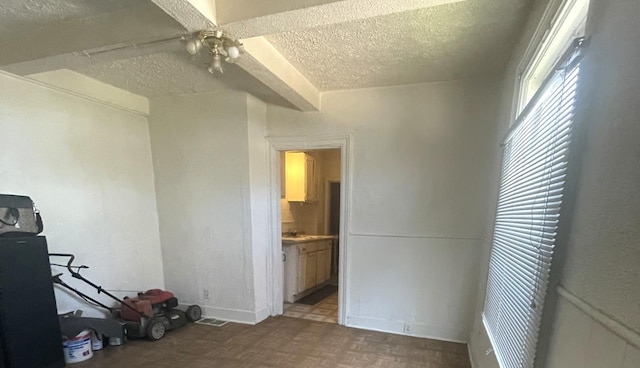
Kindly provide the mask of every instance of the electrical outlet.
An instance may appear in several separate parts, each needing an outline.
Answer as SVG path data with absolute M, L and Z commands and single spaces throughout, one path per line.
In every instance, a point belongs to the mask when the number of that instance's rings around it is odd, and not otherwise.
M 203 297 L 204 299 L 208 299 L 210 298 L 209 295 L 209 290 L 206 288 L 204 288 L 203 291 Z
M 406 334 L 410 334 L 411 332 L 411 325 L 409 323 L 405 323 L 404 326 L 404 333 Z

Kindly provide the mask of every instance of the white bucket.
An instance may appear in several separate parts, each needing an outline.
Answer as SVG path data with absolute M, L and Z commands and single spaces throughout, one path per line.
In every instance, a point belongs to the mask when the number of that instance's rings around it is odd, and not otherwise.
M 103 349 L 103 338 L 102 334 L 99 333 L 92 329 L 91 334 L 91 341 L 92 351 L 98 351 Z
M 72 339 L 63 341 L 63 345 L 64 357 L 66 363 L 76 363 L 84 361 L 89 359 L 93 356 L 93 352 L 91 346 L 91 330 L 84 330 Z

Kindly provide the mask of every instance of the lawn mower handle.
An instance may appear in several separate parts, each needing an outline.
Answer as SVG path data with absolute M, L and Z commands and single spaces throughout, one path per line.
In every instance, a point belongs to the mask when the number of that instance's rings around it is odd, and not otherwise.
M 74 271 L 72 264 L 75 258 L 74 254 L 54 253 L 49 253 L 49 256 L 60 257 L 68 257 L 69 259 L 66 266 L 68 270 L 74 278 L 78 279 L 86 283 L 94 288 L 98 291 L 98 294 L 103 293 L 112 299 L 125 306 L 133 310 L 142 317 L 145 317 L 145 314 L 139 311 L 132 306 L 126 303 L 121 299 L 110 293 L 104 289 L 100 286 L 95 284 L 81 275 L 78 271 Z M 84 265 L 80 265 L 82 266 L 77 267 L 78 269 L 85 268 L 90 268 Z
M 72 264 L 75 258 L 76 257 L 72 254 L 54 253 L 50 253 L 48 254 L 51 258 L 51 256 L 64 257 L 68 257 L 69 259 L 66 266 L 70 273 L 73 275 L 77 272 L 72 269 Z M 86 266 L 82 265 L 81 268 L 89 268 Z
M 61 273 L 52 276 L 54 283 L 59 285 L 73 292 L 78 295 L 86 301 L 89 301 L 109 311 L 109 312 L 113 312 L 113 309 L 104 304 L 97 300 L 72 287 L 64 282 L 60 277 L 63 274 Z

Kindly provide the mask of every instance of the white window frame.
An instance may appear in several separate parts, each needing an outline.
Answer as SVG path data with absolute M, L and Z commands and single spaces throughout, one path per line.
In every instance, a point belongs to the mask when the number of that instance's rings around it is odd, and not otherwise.
M 516 106 L 514 118 L 520 115 L 549 75 L 554 67 L 570 46 L 574 39 L 585 36 L 586 22 L 590 0 L 551 0 L 526 52 L 518 67 L 518 83 L 515 96 Z

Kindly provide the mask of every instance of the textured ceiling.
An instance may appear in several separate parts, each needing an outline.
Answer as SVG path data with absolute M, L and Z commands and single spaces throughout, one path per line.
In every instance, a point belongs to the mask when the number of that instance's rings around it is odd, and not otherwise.
M 526 18 L 529 0 L 468 0 L 463 2 L 362 20 L 309 30 L 284 33 L 267 37 L 279 51 L 315 85 L 322 91 L 383 86 L 457 79 L 501 73 L 508 61 L 509 56 Z
M 4 65 L 40 59 L 66 53 L 97 49 L 117 45 L 146 42 L 176 37 L 185 33 L 184 28 L 168 15 L 148 0 L 129 1 L 125 0 L 46 0 L 36 1 L 0 0 L 0 51 L 0 65 Z
M 89 17 L 98 14 L 112 12 L 132 5 L 133 2 L 129 0 L 49 0 L 45 1 L 39 0 L 2 0 L 0 3 L 0 32 L 9 32 L 13 27 L 20 26 L 39 26 L 52 24 L 71 19 L 76 19 Z
M 213 75 L 207 72 L 205 60 L 192 60 L 186 52 L 179 51 L 177 52 L 166 52 L 126 59 L 122 59 L 75 69 L 76 71 L 98 80 L 143 96 L 151 97 L 160 96 L 214 91 L 229 89 L 248 91 L 258 98 L 270 103 L 287 107 L 292 107 L 289 103 L 270 89 L 259 82 L 240 68 L 231 64 L 224 64 L 225 73 L 221 75 L 217 74 Z
M 535 0 L 466 0 L 461 2 L 315 28 L 298 30 L 267 36 L 277 50 L 321 91 L 374 87 L 459 79 L 502 73 L 528 13 L 528 4 Z M 148 0 L 1 0 L 0 6 L 0 48 L 11 52 L 0 53 L 0 64 L 5 65 L 39 59 L 44 68 L 48 57 L 87 50 L 171 38 L 183 33 L 183 27 Z M 237 66 L 229 65 L 223 76 L 207 74 L 203 60 L 190 60 L 186 52 L 172 51 L 123 59 L 105 52 L 105 58 L 74 66 L 62 66 L 124 89 L 149 97 L 231 89 L 244 90 L 268 102 L 285 106 L 291 105 L 265 85 Z M 304 4 L 292 3 L 298 0 L 276 0 L 281 6 L 294 4 L 293 8 L 304 8 L 305 4 L 327 3 L 337 0 L 305 0 Z M 305 18 L 313 17 L 309 11 Z
M 339 1 L 343 0 L 271 0 L 267 1 L 243 0 L 216 0 L 217 14 L 220 24 L 224 24 L 252 18 L 265 16 L 271 14 L 306 8 Z
M 197 67 L 196 63 L 190 63 L 187 56 L 177 52 L 164 52 L 127 59 L 122 59 L 99 64 L 95 64 L 88 67 L 75 70 L 88 76 L 141 95 L 150 97 L 167 95 L 172 93 L 179 94 L 198 92 L 206 90 L 217 90 L 225 88 L 224 84 L 209 74 L 204 67 Z

